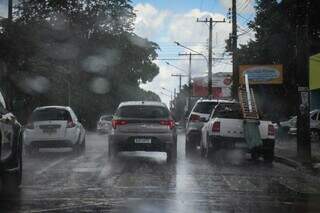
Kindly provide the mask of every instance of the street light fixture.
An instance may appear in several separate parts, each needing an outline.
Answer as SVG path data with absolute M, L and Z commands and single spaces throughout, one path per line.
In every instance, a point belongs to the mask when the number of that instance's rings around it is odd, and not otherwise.
M 190 48 L 186 46 L 185 46 L 180 43 L 176 41 L 173 42 L 176 44 L 176 45 L 188 50 L 197 54 L 201 55 L 207 62 L 208 64 L 208 59 L 204 54 Z
M 178 67 L 172 64 L 167 61 L 165 63 L 169 66 L 176 68 L 176 69 L 181 71 L 185 73 L 188 73 L 186 71 L 181 68 Z

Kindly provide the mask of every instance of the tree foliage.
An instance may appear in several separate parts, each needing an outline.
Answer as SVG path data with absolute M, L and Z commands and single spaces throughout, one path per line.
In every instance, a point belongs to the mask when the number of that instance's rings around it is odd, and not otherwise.
M 156 50 L 160 47 L 155 43 L 142 38 L 133 33 L 135 14 L 129 0 L 47 0 L 40 1 L 33 0 L 22 0 L 16 7 L 15 19 L 11 22 L 5 21 L 1 22 L 0 43 L 0 61 L 4 66 L 1 78 L 1 82 L 11 82 L 6 87 L 7 96 L 23 97 L 25 107 L 31 111 L 35 106 L 52 104 L 65 106 L 68 102 L 68 88 L 70 88 L 71 100 L 71 105 L 92 127 L 97 116 L 104 112 L 112 113 L 120 101 L 141 99 L 146 100 L 161 100 L 154 93 L 143 91 L 138 84 L 150 81 L 159 73 L 159 68 L 152 62 L 157 56 Z
M 281 86 L 256 86 L 256 90 L 265 95 L 260 99 L 265 99 L 264 104 L 269 109 L 263 109 L 272 113 L 272 111 L 279 111 L 279 108 L 283 108 L 281 114 L 294 114 L 296 109 L 294 107 L 296 99 L 297 73 L 296 67 L 297 59 L 297 37 L 296 32 L 301 16 L 300 10 L 297 6 L 297 1 L 293 0 L 284 0 L 280 1 L 272 0 L 256 0 L 256 17 L 248 24 L 250 29 L 255 32 L 255 38 L 251 40 L 245 45 L 240 45 L 237 61 L 241 64 L 283 64 L 284 68 L 284 84 Z M 320 10 L 320 1 L 310 1 L 309 19 L 309 23 L 308 27 L 309 31 L 310 55 L 320 52 L 320 23 L 319 25 L 320 14 L 316 11 Z M 274 100 L 274 104 L 269 104 L 270 100 Z M 227 49 L 230 50 L 230 46 L 227 45 Z M 286 105 L 286 107 L 281 107 Z

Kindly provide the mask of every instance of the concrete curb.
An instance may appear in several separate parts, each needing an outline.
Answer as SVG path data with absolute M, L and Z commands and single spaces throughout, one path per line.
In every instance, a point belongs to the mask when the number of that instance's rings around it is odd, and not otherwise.
M 298 162 L 284 157 L 277 155 L 275 156 L 274 157 L 274 161 L 286 165 L 295 169 L 301 168 L 301 164 Z

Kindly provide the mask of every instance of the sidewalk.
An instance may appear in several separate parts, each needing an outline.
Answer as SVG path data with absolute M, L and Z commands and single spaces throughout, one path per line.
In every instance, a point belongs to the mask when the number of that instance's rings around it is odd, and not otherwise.
M 296 138 L 290 138 L 278 140 L 277 139 L 275 146 L 275 155 L 277 159 L 281 161 L 281 159 L 285 160 L 289 160 L 288 161 L 289 164 L 291 160 L 292 162 L 290 163 L 298 163 L 299 165 L 299 161 L 297 157 L 297 143 Z M 319 166 L 320 160 L 320 143 L 311 143 L 311 147 L 312 161 L 314 166 Z

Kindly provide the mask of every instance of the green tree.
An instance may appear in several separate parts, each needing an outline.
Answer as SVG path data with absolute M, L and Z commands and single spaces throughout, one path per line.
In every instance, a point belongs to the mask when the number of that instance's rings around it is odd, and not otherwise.
M 139 84 L 150 81 L 158 74 L 159 68 L 152 62 L 157 56 L 156 50 L 159 48 L 157 44 L 141 38 L 133 33 L 135 15 L 130 1 L 126 0 L 63 0 L 46 0 L 42 1 L 32 0 L 23 0 L 17 5 L 14 22 L 1 22 L 0 43 L 1 47 L 0 54 L 0 60 L 5 64 L 8 71 L 1 79 L 6 82 L 10 81 L 7 91 L 13 91 L 9 96 L 21 94 L 27 106 L 31 111 L 35 106 L 52 104 L 67 105 L 68 86 L 71 88 L 71 106 L 80 113 L 89 126 L 94 126 L 96 117 L 103 112 L 112 113 L 120 101 L 141 99 L 150 100 L 159 100 L 158 96 L 153 93 L 144 91 L 139 88 Z

